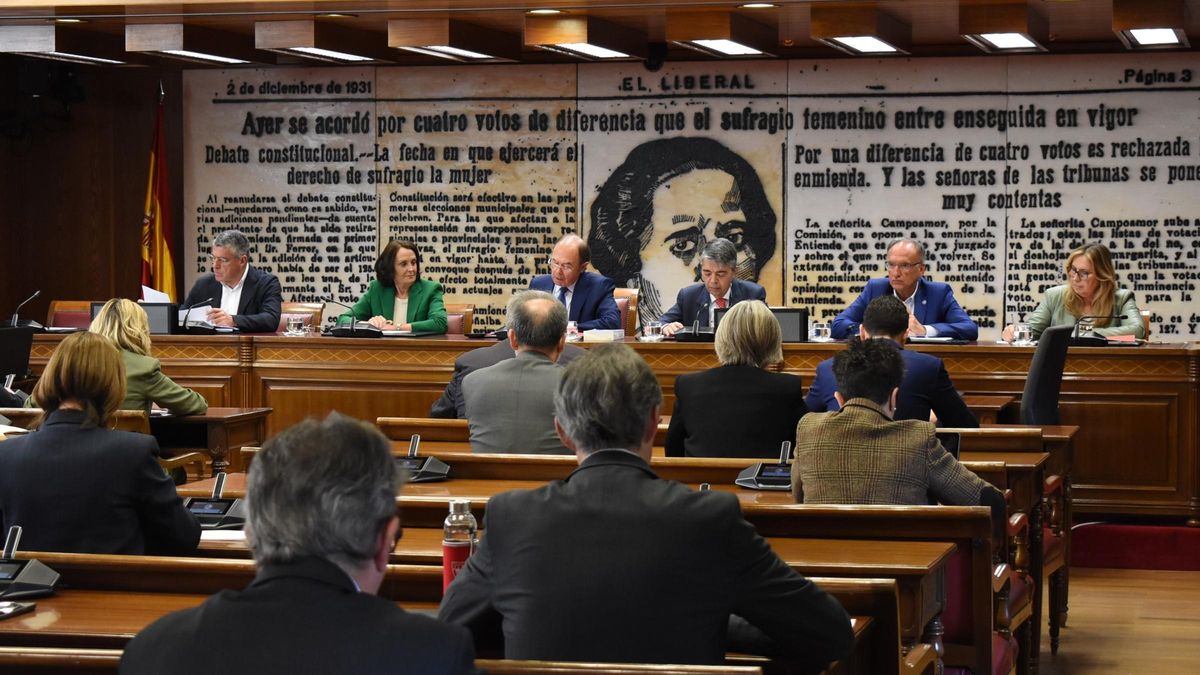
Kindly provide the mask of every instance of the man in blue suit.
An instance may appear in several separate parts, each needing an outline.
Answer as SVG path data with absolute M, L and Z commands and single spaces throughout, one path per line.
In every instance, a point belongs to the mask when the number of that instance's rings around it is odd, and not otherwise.
M 930 421 L 930 411 L 936 414 L 938 426 L 978 428 L 979 424 L 953 385 L 941 359 L 931 355 L 904 349 L 902 345 L 908 333 L 909 315 L 903 303 L 893 296 L 885 295 L 870 301 L 857 334 L 862 340 L 879 339 L 894 343 L 901 353 L 905 370 L 899 390 L 894 420 L 911 419 Z M 836 411 L 842 408 L 834 396 L 837 386 L 830 358 L 818 364 L 815 377 L 804 402 L 810 412 Z
M 836 317 L 831 330 L 833 339 L 843 339 L 856 335 L 868 303 L 885 294 L 893 295 L 904 303 L 910 315 L 908 334 L 915 337 L 944 337 L 972 341 L 978 338 L 978 327 L 957 302 L 949 285 L 925 279 L 925 249 L 921 243 L 910 239 L 901 239 L 892 243 L 887 250 L 887 278 L 870 280 L 854 303 Z
M 590 260 L 590 250 L 586 242 L 575 234 L 569 234 L 560 239 L 552 250 L 549 262 L 552 273 L 534 276 L 529 288 L 550 293 L 568 308 L 568 321 L 575 321 L 580 331 L 594 329 L 622 329 L 620 312 L 613 297 L 615 286 L 612 280 L 602 275 L 586 271 Z
M 715 309 L 729 307 L 743 300 L 766 300 L 765 289 L 757 283 L 736 279 L 737 259 L 737 247 L 730 241 L 723 238 L 716 238 L 707 243 L 701 254 L 701 282 L 684 287 L 678 293 L 676 303 L 661 318 L 664 334 L 669 337 L 686 326 L 690 326 L 697 320 L 701 327 L 712 326 Z

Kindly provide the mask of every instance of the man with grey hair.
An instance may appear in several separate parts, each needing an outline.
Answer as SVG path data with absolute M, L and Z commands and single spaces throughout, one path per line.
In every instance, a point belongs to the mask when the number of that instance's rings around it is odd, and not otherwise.
M 725 308 L 744 300 L 755 300 L 766 301 L 765 289 L 757 283 L 737 279 L 737 247 L 727 239 L 717 238 L 707 243 L 701 254 L 700 274 L 702 281 L 685 287 L 678 292 L 676 303 L 661 318 L 664 335 L 671 336 L 683 328 L 692 326 L 697 321 L 702 328 L 714 325 L 713 316 L 716 309 Z
M 400 609 L 395 602 L 375 596 L 386 574 L 389 555 L 401 533 L 395 502 L 401 481 L 386 438 L 373 426 L 333 413 L 323 421 L 305 420 L 268 441 L 256 457 L 247 483 L 247 539 L 259 569 L 255 580 L 242 591 L 223 590 L 197 607 L 173 613 L 148 626 L 126 646 L 119 671 L 128 675 L 154 674 L 211 675 L 215 673 L 380 673 L 385 672 L 474 673 L 474 652 L 469 632 Z
M 514 294 L 507 306 L 508 341 L 516 357 L 470 373 L 463 379 L 462 390 L 473 453 L 569 454 L 555 434 L 553 398 L 562 370 L 556 363 L 564 347 L 567 318 L 567 309 L 551 295 L 541 291 L 525 291 Z
M 227 230 L 214 237 L 209 258 L 213 271 L 198 278 L 184 301 L 184 307 L 211 305 L 206 319 L 215 326 L 234 328 L 247 333 L 277 332 L 281 312 L 282 296 L 280 282 L 274 275 L 249 265 L 249 240 L 240 230 Z
M 695 492 L 677 482 L 658 479 L 649 462 L 663 398 L 655 376 L 643 359 L 625 345 L 600 345 L 565 368 L 555 398 L 555 426 L 564 444 L 575 452 L 580 466 L 568 477 L 535 490 L 507 492 L 489 500 L 482 543 L 444 595 L 439 616 L 444 621 L 470 627 L 478 644 L 490 645 L 502 635 L 505 658 L 609 662 L 721 664 L 728 649 L 761 652 L 761 648 L 808 671 L 818 671 L 850 652 L 854 640 L 848 616 L 837 601 L 783 563 L 743 517 L 735 495 L 713 491 Z
M 948 284 L 925 279 L 925 246 L 913 239 L 898 239 L 888 246 L 885 265 L 887 276 L 869 281 L 854 302 L 834 319 L 831 330 L 834 339 L 847 339 L 857 334 L 867 307 L 873 299 L 890 293 L 904 303 L 909 315 L 908 334 L 915 337 L 940 337 L 971 341 L 978 338 L 978 326 L 960 306 Z

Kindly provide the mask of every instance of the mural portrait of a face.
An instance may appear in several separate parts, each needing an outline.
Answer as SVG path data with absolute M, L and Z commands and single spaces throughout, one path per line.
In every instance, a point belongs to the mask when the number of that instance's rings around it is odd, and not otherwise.
M 716 140 L 694 137 L 651 140 L 634 148 L 601 188 L 592 205 L 588 239 L 594 267 L 620 286 L 640 288 L 639 317 L 642 322 L 656 320 L 672 303 L 672 296 L 682 287 L 700 279 L 700 253 L 707 242 L 719 237 L 732 241 L 738 250 L 737 278 L 756 281 L 763 266 L 773 257 L 776 246 L 776 215 L 768 201 L 757 172 L 746 160 Z

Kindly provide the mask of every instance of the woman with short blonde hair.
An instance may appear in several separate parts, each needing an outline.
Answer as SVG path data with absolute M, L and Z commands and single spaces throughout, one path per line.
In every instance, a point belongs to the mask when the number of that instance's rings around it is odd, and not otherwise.
M 761 301 L 745 300 L 734 304 L 718 324 L 714 346 L 720 366 L 710 370 L 678 376 L 674 389 L 675 401 L 666 442 L 666 455 L 671 456 L 763 458 L 778 457 L 782 442 L 795 443 L 797 422 L 806 412 L 801 377 L 789 374 L 770 372 L 768 368 L 783 361 L 780 325 L 771 310 Z
M 177 415 L 193 415 L 206 413 L 208 403 L 199 393 L 179 385 L 162 373 L 160 362 L 152 357 L 148 318 L 143 308 L 134 301 L 116 297 L 105 303 L 92 322 L 89 331 L 108 338 L 120 349 L 126 372 L 126 394 L 120 407 L 124 409 L 149 411 L 153 403 Z
M 723 365 L 746 365 L 763 368 L 783 361 L 781 331 L 778 321 L 768 307 L 760 301 L 744 301 L 735 304 L 724 316 L 718 326 L 715 337 L 715 349 L 719 362 Z
M 43 417 L 32 433 L 6 440 L 0 448 L 0 532 L 19 524 L 23 529 L 22 544 L 29 550 L 79 553 L 185 555 L 195 552 L 201 528 L 193 515 L 184 508 L 173 484 L 156 460 L 159 448 L 154 436 L 106 428 L 125 395 L 125 369 L 120 352 L 110 340 L 91 332 L 71 333 L 56 347 L 33 393 L 43 407 Z

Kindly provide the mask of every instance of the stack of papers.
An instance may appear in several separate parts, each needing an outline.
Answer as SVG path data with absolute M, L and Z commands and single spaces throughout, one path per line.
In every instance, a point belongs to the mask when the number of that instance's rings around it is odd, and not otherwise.
M 591 329 L 583 332 L 583 342 L 608 342 L 619 341 L 624 338 L 624 329 Z

